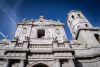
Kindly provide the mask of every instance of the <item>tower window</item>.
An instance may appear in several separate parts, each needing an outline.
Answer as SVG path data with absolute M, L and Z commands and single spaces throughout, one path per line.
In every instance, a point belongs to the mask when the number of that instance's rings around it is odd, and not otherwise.
M 77 15 L 80 17 L 80 14 Z
M 100 41 L 99 34 L 94 34 L 95 37 L 98 42 L 100 43 Z
M 45 35 L 45 30 L 40 29 L 40 30 L 37 31 L 37 38 L 43 38 Z
M 87 26 L 89 25 L 85 24 L 86 27 L 89 27 Z
M 72 16 L 71 16 L 73 20 L 74 18 L 73 14 Z

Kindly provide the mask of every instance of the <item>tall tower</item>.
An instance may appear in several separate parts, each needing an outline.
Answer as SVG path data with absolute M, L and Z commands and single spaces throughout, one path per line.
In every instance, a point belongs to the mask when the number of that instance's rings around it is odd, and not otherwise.
M 87 19 L 82 13 L 81 11 L 73 10 L 72 11 L 68 13 L 67 22 L 69 28 L 72 34 L 73 38 L 81 42 L 81 44 L 87 45 L 86 44 L 89 46 L 93 46 L 91 47 L 98 45 L 100 45 L 100 28 L 94 27 L 93 27 L 89 21 Z
M 68 27 L 69 27 L 72 34 L 73 38 L 75 38 L 77 33 L 80 28 L 87 28 L 85 27 L 91 28 L 92 26 L 86 18 L 82 13 L 81 11 L 73 10 L 68 13 L 67 21 Z

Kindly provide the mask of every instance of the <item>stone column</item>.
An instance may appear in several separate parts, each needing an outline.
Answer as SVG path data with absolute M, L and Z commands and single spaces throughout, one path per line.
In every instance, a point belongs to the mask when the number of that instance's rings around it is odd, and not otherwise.
M 9 65 L 9 60 L 7 58 L 6 61 L 4 63 L 3 67 L 8 67 Z
M 56 59 L 55 62 L 55 67 L 60 67 L 60 63 L 59 59 Z
M 21 60 L 19 66 L 20 67 L 24 67 L 24 60 Z
M 73 59 L 69 59 L 69 67 L 75 67 L 75 65 Z
M 100 67 L 100 61 L 98 59 L 97 62 L 97 67 Z

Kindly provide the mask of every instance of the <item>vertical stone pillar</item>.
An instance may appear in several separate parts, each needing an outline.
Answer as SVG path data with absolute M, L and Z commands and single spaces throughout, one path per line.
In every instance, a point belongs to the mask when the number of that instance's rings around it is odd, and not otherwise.
M 97 67 L 100 67 L 100 61 L 98 59 L 97 63 Z
M 69 59 L 69 67 L 75 67 L 75 65 L 73 59 Z
M 56 59 L 55 62 L 55 67 L 60 67 L 60 63 L 59 59 Z
M 9 60 L 7 58 L 6 61 L 4 63 L 3 67 L 8 67 L 9 65 Z
M 21 60 L 19 66 L 20 67 L 24 67 L 24 60 Z

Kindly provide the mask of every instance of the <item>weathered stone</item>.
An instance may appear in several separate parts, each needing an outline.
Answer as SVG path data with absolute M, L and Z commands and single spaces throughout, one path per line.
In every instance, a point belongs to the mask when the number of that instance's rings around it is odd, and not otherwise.
M 100 28 L 94 27 L 92 26 L 83 14 L 79 11 L 71 11 L 68 15 L 68 20 L 67 18 L 69 28 L 70 28 L 74 40 L 68 41 L 64 28 L 64 24 L 59 21 L 47 20 L 42 16 L 40 16 L 40 18 L 36 20 L 25 20 L 21 22 L 23 23 L 18 23 L 17 29 L 13 40 L 11 41 L 8 39 L 4 39 L 0 41 L 0 67 L 100 67 Z

